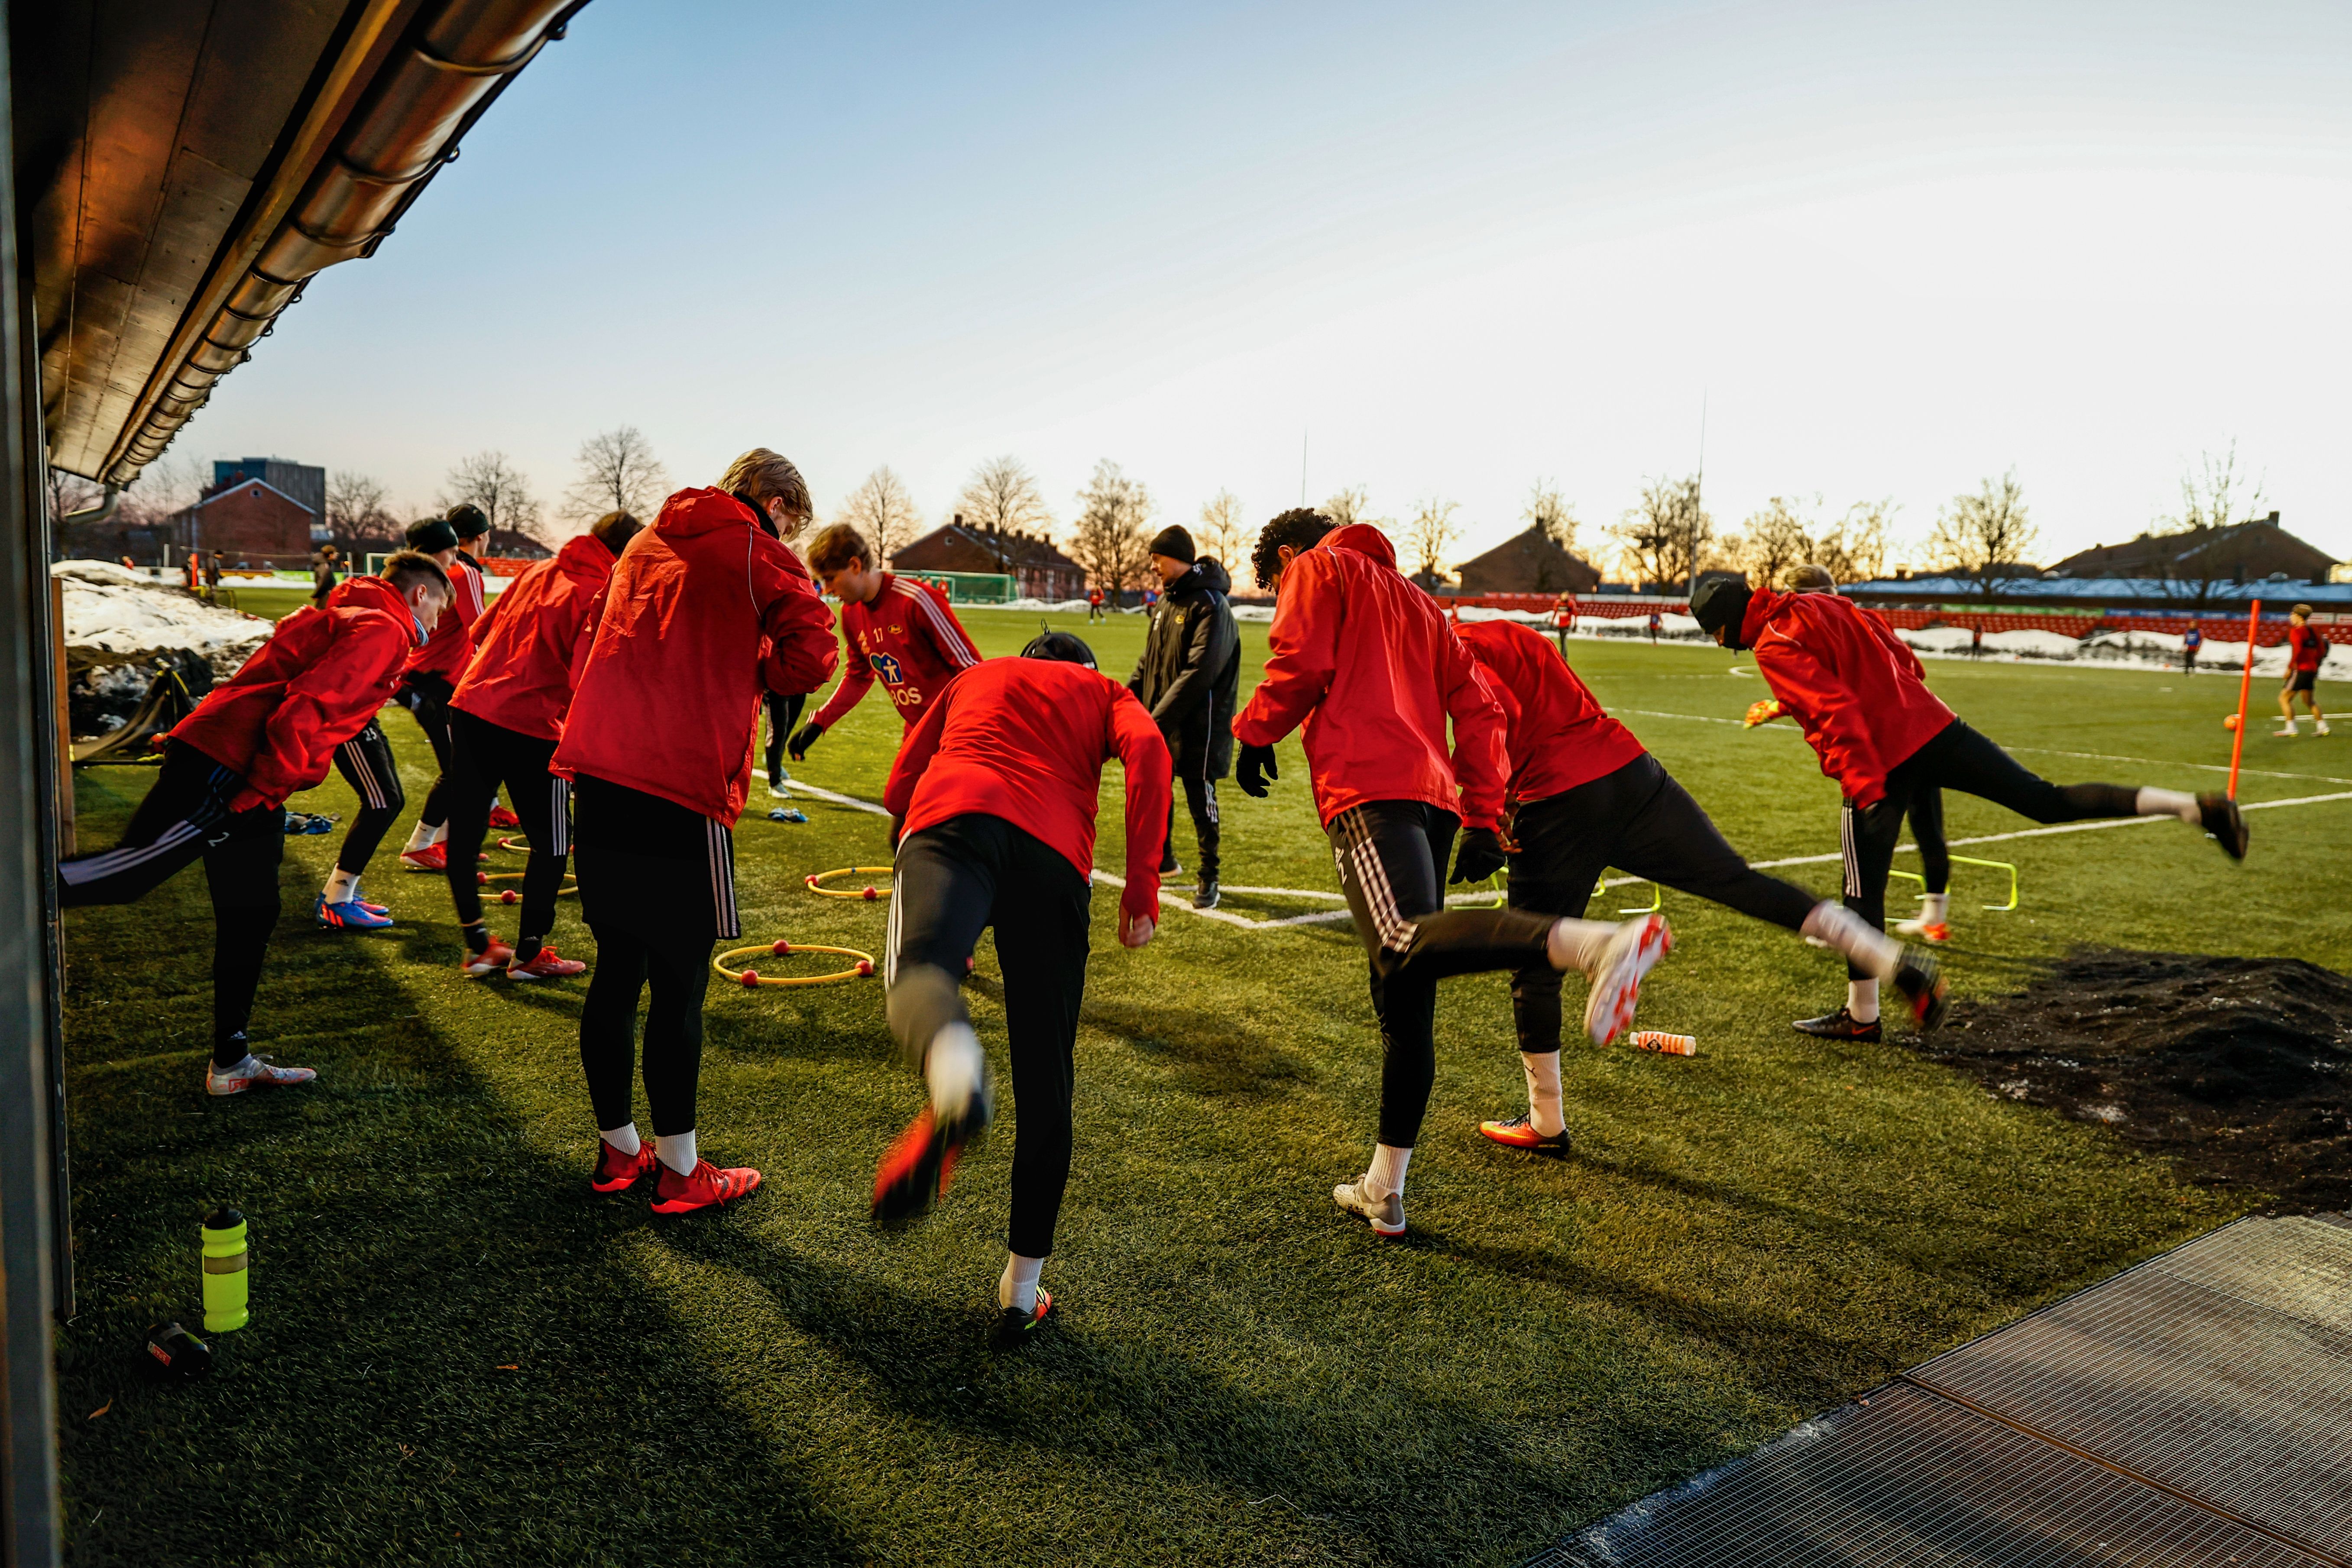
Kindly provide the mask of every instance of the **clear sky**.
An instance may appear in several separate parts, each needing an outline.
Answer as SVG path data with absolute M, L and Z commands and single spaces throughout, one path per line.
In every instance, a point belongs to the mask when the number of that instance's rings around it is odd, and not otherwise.
M 375 474 L 420 510 L 459 455 L 504 448 L 546 497 L 562 489 L 583 437 L 626 422 L 648 434 L 677 484 L 708 482 L 738 449 L 767 443 L 798 460 L 827 510 L 878 463 L 896 467 L 928 513 L 943 516 L 973 463 L 1009 451 L 1036 469 L 1060 520 L 1097 458 L 1148 483 L 1166 521 L 1189 521 L 1222 486 L 1257 521 L 1300 498 L 1317 499 L 1357 484 L 1390 516 L 1428 495 L 1461 503 L 1465 554 L 1515 531 L 1531 482 L 1553 479 L 1591 538 L 1630 507 L 1645 478 L 1691 469 L 1704 442 L 1708 509 L 1727 527 L 1774 495 L 1897 501 L 1899 536 L 1922 536 L 1949 497 L 2013 466 L 2042 534 L 2042 559 L 2137 533 L 2175 505 L 2183 467 L 2234 441 L 2290 530 L 2352 557 L 2352 469 L 2344 462 L 2352 316 L 2352 6 L 2336 4 L 1821 4 L 796 6 L 595 0 L 499 101 L 374 259 L 331 269 L 179 439 L 199 458 L 267 452 Z

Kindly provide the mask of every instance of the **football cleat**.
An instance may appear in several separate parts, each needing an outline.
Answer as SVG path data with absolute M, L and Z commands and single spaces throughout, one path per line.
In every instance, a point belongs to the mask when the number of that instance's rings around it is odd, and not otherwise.
M 583 962 L 562 958 L 552 945 L 543 945 L 538 954 L 526 964 L 514 962 L 509 949 L 509 959 L 504 973 L 509 980 L 527 981 L 549 978 L 565 978 L 583 973 L 587 966 Z
M 592 1188 L 599 1194 L 611 1194 L 625 1191 L 645 1176 L 654 1173 L 656 1162 L 655 1148 L 651 1141 L 641 1139 L 639 1151 L 634 1155 L 624 1153 L 600 1135 L 598 1141 L 599 1153 L 592 1176 Z
M 1624 922 L 1610 939 L 1591 973 L 1585 1020 L 1588 1036 L 1597 1044 L 1607 1046 L 1633 1020 L 1642 977 L 1673 947 L 1672 933 L 1664 916 L 1650 914 Z
M 373 909 L 355 900 L 330 903 L 321 893 L 314 899 L 314 917 L 318 927 L 332 930 L 381 930 L 394 924 L 388 912 L 378 907 Z
M 678 1215 L 721 1205 L 744 1196 L 756 1190 L 761 1183 L 761 1172 L 748 1168 L 719 1168 L 708 1160 L 699 1160 L 691 1174 L 682 1175 L 666 1165 L 660 1165 L 653 1212 L 665 1215 Z
M 436 842 L 420 849 L 404 850 L 398 858 L 404 866 L 414 871 L 444 872 L 446 868 L 446 853 L 445 844 Z
M 1546 1135 L 1535 1131 L 1530 1115 L 1523 1115 L 1506 1121 L 1486 1121 L 1479 1124 L 1478 1131 L 1483 1136 L 1499 1144 L 1549 1156 L 1563 1156 L 1570 1151 L 1571 1142 L 1565 1129 L 1558 1134 Z
M 1046 1318 L 1052 1307 L 1051 1293 L 1039 1288 L 1034 1311 L 1024 1314 L 1013 1308 L 1003 1308 L 992 1333 L 992 1348 L 1000 1351 L 1010 1350 L 1024 1342 Z
M 1930 921 L 1921 918 L 1913 918 L 1897 923 L 1893 929 L 1896 934 L 1916 937 L 1923 941 L 1939 944 L 1949 941 L 1950 935 L 1949 924 L 1944 921 Z
M 521 827 L 520 820 L 512 810 L 494 801 L 487 816 L 487 826 L 492 829 L 513 830 Z
M 514 949 L 492 936 L 485 951 L 479 953 L 468 952 L 461 962 L 461 973 L 468 976 L 478 977 L 505 971 L 510 964 L 514 956 Z
M 1792 1027 L 1799 1032 L 1820 1038 L 1870 1043 L 1881 1042 L 1883 1037 L 1881 1024 L 1874 1020 L 1866 1024 L 1854 1020 L 1847 1007 L 1842 1006 L 1835 1014 L 1792 1022 Z
M 1939 963 L 1930 952 L 1907 945 L 1904 950 L 1892 980 L 1895 986 L 1908 1002 L 1916 1028 L 1922 1033 L 1937 1029 L 1943 1022 L 1948 1008 L 1948 984 L 1941 976 Z
M 208 1095 L 226 1096 L 243 1093 L 257 1088 L 289 1086 L 310 1082 L 316 1078 L 315 1068 L 275 1067 L 271 1058 L 248 1053 L 240 1062 L 226 1069 L 208 1063 L 205 1082 Z
M 1376 1197 L 1368 1191 L 1370 1176 L 1368 1173 L 1353 1181 L 1335 1186 L 1332 1196 L 1342 1210 L 1368 1220 L 1375 1233 L 1384 1237 L 1403 1235 L 1406 1227 L 1401 1193 Z
M 1164 848 L 1161 862 L 1158 869 L 1160 874 L 1164 877 L 1179 872 L 1182 868 L 1171 844 Z
M 1219 879 L 1213 876 L 1202 876 L 1197 882 L 1192 906 L 1197 910 L 1213 909 L 1219 904 L 1221 897 Z
M 2237 802 L 2225 794 L 2208 792 L 2197 795 L 2202 829 L 2217 840 L 2225 853 L 2234 859 L 2243 860 L 2249 846 L 2249 832 Z
M 989 1098 L 985 1090 L 974 1096 L 965 1114 L 951 1125 L 940 1122 L 929 1106 L 892 1142 L 877 1170 L 870 1214 L 878 1224 L 897 1224 L 921 1215 L 950 1189 L 955 1166 L 964 1148 L 986 1129 L 990 1114 Z

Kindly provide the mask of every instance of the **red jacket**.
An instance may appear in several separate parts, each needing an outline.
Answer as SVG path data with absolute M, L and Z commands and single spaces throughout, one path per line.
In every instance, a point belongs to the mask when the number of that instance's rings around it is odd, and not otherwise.
M 415 617 L 396 588 L 376 576 L 353 576 L 331 590 L 322 606 L 304 606 L 282 619 L 271 635 L 226 683 L 217 687 L 171 733 L 172 740 L 189 745 L 245 778 L 247 788 L 232 802 L 236 809 L 280 806 L 289 795 L 323 781 L 336 747 L 358 733 L 394 692 L 405 658 L 425 641 Z
M 1263 679 L 1233 729 L 1243 744 L 1270 745 L 1304 723 L 1303 742 L 1320 818 L 1326 825 L 1344 811 L 1373 800 L 1417 800 L 1459 815 L 1468 827 L 1494 827 L 1503 804 L 1507 768 L 1505 715 L 1475 663 L 1430 596 L 1398 574 L 1387 537 L 1367 524 L 1339 527 L 1295 559 L 1281 579 Z M 1448 758 L 1448 715 L 1454 721 L 1455 745 Z
M 402 674 L 423 673 L 437 675 L 455 684 L 466 668 L 475 648 L 471 630 L 485 610 L 486 599 L 483 574 L 471 558 L 461 552 L 446 570 L 452 589 L 451 602 L 433 628 L 426 642 L 411 653 Z
M 1523 624 L 1496 620 L 1464 624 L 1456 634 L 1484 670 L 1506 714 L 1510 799 L 1518 803 L 1539 801 L 1611 773 L 1643 754 L 1644 747 L 1622 723 L 1608 716 L 1576 674 L 1540 635 Z
M 838 660 L 832 619 L 798 555 L 756 523 L 751 508 L 718 489 L 696 488 L 669 496 L 654 524 L 630 541 L 590 612 L 593 639 L 583 644 L 569 715 L 551 768 L 562 777 L 586 774 L 667 799 L 731 827 L 745 802 L 762 687 L 785 696 L 809 692 L 831 676 Z
M 2291 668 L 2297 672 L 2315 672 L 2322 668 L 2329 644 L 2328 638 L 2315 626 L 2306 623 L 2299 627 L 2290 623 L 2286 635 Z
M 981 662 L 980 655 L 950 607 L 946 593 L 929 584 L 884 573 L 882 589 L 869 604 L 845 604 L 841 615 L 842 638 L 851 651 L 838 685 L 812 721 L 828 730 L 858 703 L 879 677 L 907 729 L 920 721 L 927 700 L 935 700 L 953 676 Z
M 474 627 L 476 649 L 450 704 L 492 724 L 543 740 L 560 740 L 572 695 L 572 676 L 581 639 L 594 629 L 587 613 L 613 571 L 615 558 L 609 547 L 590 533 L 569 540 L 553 559 L 533 563 L 517 576 Z
M 1952 711 L 1927 689 L 1918 659 L 1870 613 L 1833 593 L 1790 594 L 1758 589 L 1750 601 L 1740 640 L 1749 645 L 1767 683 L 1820 756 L 1823 773 L 1838 781 L 1849 801 L 1870 806 L 1884 797 L 1886 774 L 1955 721 Z
M 886 787 L 884 803 L 909 835 L 960 815 L 978 813 L 1008 821 L 1064 855 L 1082 876 L 1092 877 L 1100 769 L 1113 756 L 1122 761 L 1125 774 L 1126 880 L 1120 909 L 1129 919 L 1158 918 L 1159 868 L 1171 798 L 1172 767 L 1165 741 L 1133 692 L 1097 671 L 1057 661 L 1002 657 L 961 673 L 906 736 Z

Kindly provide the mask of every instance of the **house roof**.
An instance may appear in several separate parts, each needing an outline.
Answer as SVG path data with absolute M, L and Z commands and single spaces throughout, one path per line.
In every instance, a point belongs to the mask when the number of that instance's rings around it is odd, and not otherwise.
M 2063 575 L 2079 577 L 2161 574 L 2170 570 L 2177 575 L 2199 557 L 2229 557 L 2257 552 L 2284 555 L 2307 563 L 2314 576 L 2334 563 L 2332 556 L 2279 527 L 2274 515 L 2226 527 L 2145 535 L 2116 545 L 2097 545 L 2062 560 L 2050 569 Z
M 2105 601 L 2149 608 L 2181 605 L 2186 601 L 2179 582 L 2158 578 L 2101 577 L 2003 578 L 1993 591 L 1968 576 L 1936 576 L 1875 580 L 1844 584 L 1839 592 L 1855 597 L 1945 600 L 1979 603 L 1993 599 L 2015 603 L 2069 603 Z M 2352 605 L 2352 584 L 2265 580 L 2248 583 L 2215 583 L 2202 585 L 2204 603 L 2243 602 L 2258 597 L 2279 603 L 2296 601 Z
M 1564 562 L 1572 562 L 1590 566 L 1571 552 L 1560 546 L 1535 525 L 1530 526 L 1480 554 L 1457 563 L 1454 570 L 1457 574 L 1466 568 L 1501 563 L 1510 557 L 1523 557 L 1534 550 L 1549 551 Z
M 313 517 L 318 515 L 315 509 L 259 479 L 245 478 L 209 492 L 176 515 L 184 516 L 201 510 L 215 501 L 250 489 L 267 490 Z
M 929 547 L 957 543 L 978 549 L 997 556 L 1012 566 L 1031 569 L 1083 569 L 1043 537 L 1018 532 L 996 532 L 966 524 L 950 522 L 891 552 L 894 562 Z

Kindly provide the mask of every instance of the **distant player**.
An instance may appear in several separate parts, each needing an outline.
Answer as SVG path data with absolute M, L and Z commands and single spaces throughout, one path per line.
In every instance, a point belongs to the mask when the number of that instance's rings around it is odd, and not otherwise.
M 831 616 L 796 554 L 783 542 L 809 519 L 811 500 L 798 468 L 777 453 L 758 447 L 736 459 L 715 489 L 685 489 L 667 498 L 654 525 L 632 541 L 605 584 L 550 772 L 572 779 L 576 815 L 572 842 L 583 914 L 597 941 L 597 965 L 581 1012 L 581 1057 L 600 1136 L 593 1187 L 612 1194 L 657 1172 L 655 1211 L 680 1215 L 748 1194 L 761 1181 L 756 1169 L 722 1169 L 698 1156 L 695 1098 L 702 1043 L 702 1010 L 714 941 L 738 935 L 731 830 L 746 802 L 761 690 L 806 693 L 832 675 L 837 658 Z M 642 1048 L 644 1088 L 656 1137 L 651 1149 L 638 1136 L 632 1111 L 639 1001 L 647 1003 Z
M 2096 784 L 2055 785 L 2031 773 L 1991 742 L 1964 723 L 1927 689 L 1916 659 L 1898 655 L 1900 646 L 1870 613 L 1836 595 L 1751 590 L 1743 580 L 1725 577 L 1703 586 L 1691 606 L 1703 629 L 1725 647 L 1753 648 L 1757 668 L 1844 792 L 1845 904 L 1875 929 L 1883 927 L 1885 882 L 1905 813 L 1922 789 L 1952 789 L 1972 794 L 2041 823 L 2137 816 L 2175 816 L 2212 835 L 2233 859 L 2244 858 L 2249 835 L 2235 802 L 2223 795 Z M 1836 1013 L 1795 1023 L 1799 1031 L 1832 1039 L 1877 1038 L 1879 977 L 1850 959 L 1848 1001 Z
M 402 857 L 401 862 L 412 870 L 438 872 L 446 869 L 446 781 L 451 760 L 447 703 L 475 649 L 471 629 L 485 609 L 487 596 L 480 565 L 464 547 L 487 536 L 489 525 L 479 507 L 459 502 L 443 518 L 422 521 L 407 530 L 408 547 L 432 555 L 449 574 L 455 594 L 449 608 L 402 673 L 398 700 L 412 712 L 433 749 L 438 771 Z
M 1008 1258 L 998 1284 L 1000 1348 L 1017 1342 L 1046 1318 L 1053 1298 L 1037 1286 L 1053 1238 L 1071 1163 L 1074 1048 L 1085 987 L 1099 774 L 1106 762 L 1119 760 L 1125 779 L 1125 889 L 1119 900 L 1118 939 L 1130 949 L 1146 945 L 1156 929 L 1159 857 L 1171 800 L 1170 761 L 1160 731 L 1132 693 L 1097 672 L 1087 644 L 1066 633 L 1044 633 L 1016 659 L 993 659 L 958 678 L 907 737 L 886 787 L 885 803 L 904 829 L 896 848 L 886 973 L 889 1025 L 908 1060 L 924 1075 L 930 1102 L 885 1154 L 875 1181 L 874 1215 L 887 1222 L 922 1212 L 945 1190 L 961 1150 L 992 1117 L 988 1068 L 959 990 L 982 929 L 994 927 L 1018 1130 L 1012 1166 Z
M 2304 696 L 2319 735 L 2331 732 L 2317 700 L 2316 682 L 2329 646 L 2328 637 L 2311 623 L 2312 607 L 2299 603 L 2292 611 L 2286 638 L 2287 669 L 2278 699 L 2284 728 L 2273 736 L 2293 737 L 2298 733 L 2293 699 L 2299 693 Z
M 1653 914 L 1620 925 L 1512 910 L 1448 910 L 1441 887 L 1457 831 L 1465 827 L 1452 881 L 1485 881 L 1506 862 L 1497 826 L 1508 774 L 1505 714 L 1493 690 L 1430 596 L 1397 572 L 1392 547 L 1380 530 L 1362 523 L 1336 528 L 1328 518 L 1304 509 L 1283 512 L 1264 528 L 1252 556 L 1258 584 L 1277 594 L 1263 679 L 1235 723 L 1240 788 L 1261 798 L 1276 774 L 1274 743 L 1300 728 L 1313 791 L 1353 922 L 1368 955 L 1372 1002 L 1384 1043 L 1379 1137 L 1368 1171 L 1334 1189 L 1334 1202 L 1388 1237 L 1405 1230 L 1402 1193 L 1434 1077 L 1435 982 L 1465 973 L 1580 968 L 1591 980 L 1585 1026 L 1596 1042 L 1608 1043 L 1631 1021 L 1641 979 L 1672 944 L 1665 921 Z
M 1088 607 L 1088 624 L 1107 619 L 1104 593 L 1099 586 L 1089 588 L 1087 597 Z
M 132 902 L 191 862 L 202 858 L 214 910 L 214 1035 L 205 1088 L 213 1096 L 311 1080 L 314 1069 L 278 1067 L 249 1052 L 247 1028 L 271 933 L 278 920 L 286 798 L 323 780 L 335 747 L 356 733 L 391 695 L 401 668 L 446 605 L 451 586 L 437 562 L 405 551 L 387 561 L 382 576 L 347 579 L 322 607 L 305 607 L 286 617 L 229 681 L 217 685 L 166 738 L 163 765 L 115 849 L 64 860 L 58 868 L 63 906 Z
M 1457 635 L 1484 671 L 1506 712 L 1510 816 L 1507 895 L 1510 908 L 1580 918 L 1604 868 L 1611 867 L 1818 940 L 1903 993 L 1916 1018 L 1940 1018 L 1945 989 L 1931 954 L 1906 949 L 1851 910 L 1749 868 L 1701 808 L 1626 728 L 1605 713 L 1581 681 L 1530 626 L 1498 619 L 1463 626 Z M 1560 1076 L 1560 973 L 1547 962 L 1519 969 L 1512 983 L 1513 1013 L 1529 1093 L 1529 1111 L 1510 1121 L 1482 1122 L 1480 1131 L 1494 1142 L 1542 1153 L 1567 1152 Z
M 1169 525 L 1150 544 L 1149 560 L 1165 587 L 1165 596 L 1149 617 L 1146 644 L 1128 685 L 1150 713 L 1169 748 L 1195 833 L 1199 858 L 1193 907 L 1213 909 L 1220 900 L 1221 827 L 1215 784 L 1231 765 L 1233 720 L 1241 665 L 1237 630 L 1226 596 L 1231 579 L 1220 562 L 1198 559 L 1190 532 L 1179 525 Z M 1173 848 L 1171 800 L 1168 839 L 1158 870 L 1164 877 L 1180 869 Z
M 847 524 L 834 522 L 811 539 L 807 556 L 811 574 L 842 604 L 841 634 L 847 654 L 838 684 L 813 718 L 793 735 L 788 754 L 797 763 L 822 735 L 846 715 L 878 680 L 902 721 L 902 738 L 919 721 L 928 702 L 935 700 L 956 676 L 981 662 L 977 649 L 950 608 L 946 593 L 932 584 L 881 570 L 864 537 Z
M 2193 676 L 2198 655 L 2203 644 L 2204 638 L 2200 626 L 2193 620 L 2183 634 L 2183 672 L 2185 676 Z
M 1657 643 L 1662 628 L 1662 614 L 1654 608 L 1647 616 L 1647 627 L 1649 638 L 1654 646 Z
M 1569 633 L 1573 629 L 1578 607 L 1572 593 L 1563 591 L 1558 597 L 1551 612 L 1551 619 L 1560 655 L 1564 659 L 1567 656 L 1566 642 Z

